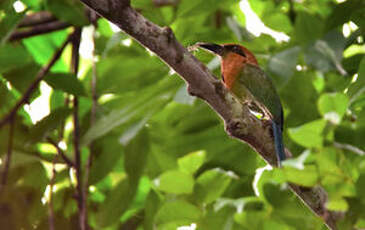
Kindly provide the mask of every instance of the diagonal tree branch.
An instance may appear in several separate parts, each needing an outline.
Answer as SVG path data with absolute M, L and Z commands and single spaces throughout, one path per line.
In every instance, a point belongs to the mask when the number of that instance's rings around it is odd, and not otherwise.
M 23 30 L 18 30 L 16 31 L 10 36 L 9 41 L 14 41 L 34 36 L 52 32 L 55 31 L 64 29 L 70 26 L 70 24 L 65 22 L 59 21 L 53 21 L 43 24 L 39 24 L 34 26 L 29 29 Z
M 53 145 L 56 149 L 58 154 L 69 167 L 74 167 L 74 162 L 72 162 L 72 160 L 67 157 L 63 150 L 59 147 L 57 142 L 52 139 L 51 137 L 48 137 L 46 138 L 49 143 Z
M 277 165 L 272 137 L 268 125 L 256 118 L 245 105 L 238 103 L 219 81 L 210 73 L 208 69 L 183 47 L 176 39 L 171 29 L 167 27 L 162 28 L 149 21 L 132 8 L 129 0 L 80 0 L 85 4 L 116 25 L 144 46 L 156 54 L 168 65 L 173 69 L 185 80 L 188 85 L 188 89 L 191 94 L 199 97 L 209 104 L 220 116 L 224 120 L 227 133 L 234 137 L 247 143 L 253 148 L 271 165 Z M 323 189 L 319 187 L 313 188 L 306 188 L 292 184 L 289 184 L 291 188 L 314 213 L 321 217 L 330 229 L 336 229 L 336 221 L 338 218 L 334 213 L 327 210 L 325 203 L 327 199 L 327 195 Z M 292 155 L 288 150 L 286 155 Z

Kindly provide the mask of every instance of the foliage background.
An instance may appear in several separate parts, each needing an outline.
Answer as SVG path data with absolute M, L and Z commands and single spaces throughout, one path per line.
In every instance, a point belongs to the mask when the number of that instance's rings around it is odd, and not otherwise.
M 84 178 L 89 167 L 87 204 L 89 225 L 94 229 L 175 229 L 180 226 L 202 229 L 325 229 L 322 221 L 313 215 L 288 189 L 284 182 L 290 181 L 305 186 L 322 185 L 330 196 L 326 206 L 344 216 L 339 222 L 339 229 L 365 229 L 365 48 L 364 44 L 365 2 L 361 0 L 350 0 L 340 3 L 331 0 L 273 1 L 249 0 L 252 9 L 269 28 L 286 33 L 291 39 L 287 42 L 278 42 L 266 33 L 256 37 L 246 29 L 246 18 L 240 9 L 238 1 L 198 0 L 165 1 L 135 0 L 131 4 L 151 21 L 162 26 L 170 26 L 181 43 L 188 46 L 200 41 L 221 43 L 234 42 L 243 44 L 255 53 L 261 66 L 269 73 L 278 89 L 285 109 L 285 145 L 295 154 L 294 158 L 286 161 L 284 168 L 271 170 L 262 159 L 246 145 L 228 137 L 219 118 L 206 104 L 188 95 L 183 81 L 156 57 L 121 32 L 114 33 L 105 19 L 99 19 L 94 33 L 82 4 L 75 0 L 22 0 L 27 10 L 16 13 L 12 1 L 7 0 L 0 2 L 0 120 L 7 114 L 34 80 L 39 69 L 47 64 L 55 51 L 74 29 L 69 27 L 59 31 L 12 41 L 11 36 L 26 15 L 49 11 L 58 19 L 84 29 L 83 41 L 89 49 L 95 44 L 94 57 L 81 56 L 79 73 L 77 77 L 70 71 L 71 47 L 67 46 L 60 59 L 51 69 L 42 83 L 51 87 L 49 102 L 50 114 L 34 124 L 26 106 L 19 109 L 15 116 L 14 135 L 9 135 L 9 123 L 0 129 L 0 150 L 3 173 L 10 139 L 11 159 L 6 186 L 2 186 L 0 201 L 0 224 L 8 229 L 48 229 L 50 225 L 49 213 L 53 213 L 55 229 L 79 229 L 75 171 L 59 156 L 52 139 L 59 143 L 67 157 L 74 161 L 74 129 L 72 123 L 73 104 L 68 102 L 76 96 L 79 100 L 80 139 L 82 164 L 80 169 Z M 194 54 L 219 76 L 218 62 L 211 55 L 198 51 Z M 95 60 L 96 94 L 91 89 L 93 59 Z M 37 88 L 30 99 L 30 103 L 46 92 Z M 92 109 L 96 110 L 96 120 L 90 123 Z M 95 107 L 92 99 L 95 95 L 99 98 Z M 92 161 L 91 167 L 87 164 L 90 154 Z

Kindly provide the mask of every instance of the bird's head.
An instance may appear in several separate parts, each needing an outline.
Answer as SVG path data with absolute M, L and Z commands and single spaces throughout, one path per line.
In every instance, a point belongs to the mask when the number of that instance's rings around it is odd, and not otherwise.
M 198 43 L 197 46 L 207 50 L 220 57 L 221 59 L 221 69 L 223 80 L 227 88 L 231 88 L 233 85 L 237 76 L 244 68 L 245 64 L 258 65 L 257 61 L 255 57 L 248 49 L 243 46 L 236 44 L 225 44 L 221 45 L 210 43 Z
M 248 49 L 241 45 L 237 44 L 226 44 L 220 45 L 212 43 L 198 43 L 197 45 L 202 48 L 207 50 L 220 57 L 221 57 L 223 63 L 224 62 L 230 60 L 228 61 L 247 63 L 251 64 L 256 65 L 258 64 L 256 59 L 255 57 Z

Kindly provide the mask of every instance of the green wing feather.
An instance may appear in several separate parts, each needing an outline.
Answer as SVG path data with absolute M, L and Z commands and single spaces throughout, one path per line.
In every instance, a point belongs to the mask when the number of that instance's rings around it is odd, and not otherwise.
M 268 75 L 256 65 L 246 64 L 243 70 L 237 78 L 232 91 L 237 97 L 243 99 L 253 97 L 249 99 L 258 102 L 262 106 L 266 108 L 262 108 L 270 113 L 274 122 L 282 128 L 283 122 L 283 115 L 281 102 L 277 92 L 271 80 Z

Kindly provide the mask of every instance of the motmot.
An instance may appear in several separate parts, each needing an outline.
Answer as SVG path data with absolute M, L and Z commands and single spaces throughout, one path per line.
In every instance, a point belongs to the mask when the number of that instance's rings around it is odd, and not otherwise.
M 272 130 L 275 148 L 275 152 L 278 162 L 278 166 L 281 167 L 281 162 L 286 159 L 282 135 L 284 122 L 283 110 L 280 98 L 271 79 L 259 66 L 256 58 L 248 49 L 241 45 L 237 44 L 225 44 L 221 45 L 210 43 L 197 43 L 197 46 L 209 51 L 220 57 L 221 63 L 221 69 L 222 79 L 225 86 L 233 95 L 240 102 L 258 107 L 261 113 L 267 118 L 271 120 Z

